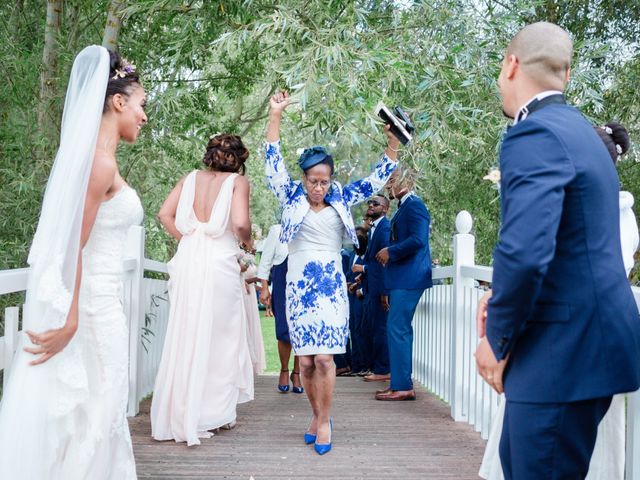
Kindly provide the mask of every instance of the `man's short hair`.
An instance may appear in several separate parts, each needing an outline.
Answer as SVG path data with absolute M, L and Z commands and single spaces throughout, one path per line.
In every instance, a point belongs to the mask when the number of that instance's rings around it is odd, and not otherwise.
M 384 195 L 380 193 L 374 195 L 370 198 L 376 198 L 376 197 L 382 200 L 382 202 L 385 206 L 389 207 L 390 203 L 389 199 Z
M 522 71 L 542 88 L 549 89 L 564 90 L 567 72 L 570 68 L 573 51 L 572 41 L 568 33 L 557 25 L 547 22 L 538 22 L 525 27 L 514 36 L 509 45 L 506 53 L 507 57 L 513 54 L 518 60 Z
M 392 176 L 392 180 L 396 191 L 400 191 L 404 189 L 413 190 L 416 184 L 417 180 L 417 172 L 413 168 L 406 166 L 402 164 L 398 164 Z

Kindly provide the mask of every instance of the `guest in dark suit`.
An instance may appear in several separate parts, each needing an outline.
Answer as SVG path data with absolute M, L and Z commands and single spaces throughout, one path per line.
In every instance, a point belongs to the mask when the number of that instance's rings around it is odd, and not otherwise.
M 349 320 L 349 339 L 346 344 L 346 352 L 342 354 L 338 354 L 334 355 L 334 361 L 336 369 L 336 376 L 340 376 L 349 375 L 351 372 L 352 358 L 351 360 L 352 352 L 351 345 L 353 333 L 351 329 L 351 317 Z M 342 268 L 348 283 L 349 280 L 347 276 L 351 269 L 351 265 L 356 254 L 354 249 L 349 249 L 343 248 L 341 252 Z M 351 299 L 348 294 L 349 305 L 351 303 Z
M 388 401 L 415 400 L 415 393 L 412 381 L 412 365 L 413 333 L 412 322 L 416 307 L 425 289 L 432 287 L 431 270 L 431 259 L 429 243 L 430 215 L 423 201 L 413 193 L 416 174 L 412 170 L 398 167 L 385 186 L 389 198 L 398 200 L 398 209 L 391 221 L 391 237 L 389 246 L 379 251 L 375 258 L 385 267 L 385 285 L 389 295 L 390 308 L 387 323 L 387 333 L 391 375 L 390 388 L 376 392 L 376 399 Z
M 375 259 L 378 252 L 389 245 L 390 235 L 390 223 L 386 217 L 389 207 L 389 200 L 380 194 L 368 200 L 367 216 L 371 219 L 371 226 L 368 237 L 369 243 L 364 258 L 363 265 L 354 265 L 353 271 L 357 273 L 363 273 L 363 291 L 366 299 L 365 304 L 365 317 L 370 328 L 367 336 L 373 355 L 372 374 L 365 376 L 364 381 L 389 381 L 389 357 L 387 335 L 387 319 L 389 307 L 388 294 L 385 285 L 385 276 L 384 267 Z
M 504 390 L 507 401 L 499 454 L 506 479 L 580 479 L 586 477 L 599 423 L 609 407 L 613 393 L 635 391 L 640 384 L 640 319 L 625 272 L 621 253 L 618 202 L 619 181 L 608 152 L 588 121 L 574 107 L 567 105 L 562 93 L 569 78 L 572 44 L 568 34 L 558 26 L 544 22 L 526 26 L 512 40 L 506 52 L 498 82 L 505 113 L 516 121 L 504 137 L 500 155 L 501 183 L 501 231 L 494 254 L 493 293 L 485 295 L 478 308 L 478 325 L 481 339 L 475 354 L 479 372 L 498 393 Z
M 367 349 L 362 332 L 362 328 L 364 307 L 364 301 L 362 293 L 359 289 L 360 283 L 357 278 L 358 274 L 353 271 L 353 266 L 362 264 L 368 241 L 367 236 L 367 231 L 364 227 L 358 226 L 355 229 L 359 245 L 352 250 L 347 255 L 343 257 L 343 270 L 345 274 L 348 292 L 349 308 L 349 317 L 350 341 L 348 345 L 348 351 L 350 354 L 348 360 L 349 369 L 340 370 L 340 367 L 346 368 L 347 359 L 339 358 L 342 356 L 335 356 L 337 370 L 336 375 L 345 375 L 351 373 L 356 374 L 369 368 L 369 360 L 370 354 Z

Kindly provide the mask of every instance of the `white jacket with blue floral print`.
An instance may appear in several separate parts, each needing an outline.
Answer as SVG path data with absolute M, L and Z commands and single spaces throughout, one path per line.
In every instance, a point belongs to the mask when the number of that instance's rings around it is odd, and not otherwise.
M 280 242 L 288 243 L 295 237 L 310 207 L 304 188 L 301 181 L 293 181 L 288 174 L 280 148 L 280 141 L 265 144 L 266 152 L 265 171 L 270 190 L 275 194 L 282 207 L 282 213 Z M 353 221 L 350 211 L 350 207 L 369 198 L 381 189 L 395 169 L 398 162 L 392 160 L 385 154 L 376 166 L 373 173 L 366 178 L 350 183 L 343 188 L 339 182 L 333 181 L 325 199 L 338 213 L 344 224 L 348 235 L 354 243 L 358 244 Z

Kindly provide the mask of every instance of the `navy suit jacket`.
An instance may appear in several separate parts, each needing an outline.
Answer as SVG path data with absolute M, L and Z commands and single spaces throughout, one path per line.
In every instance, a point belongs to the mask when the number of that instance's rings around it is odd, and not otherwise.
M 372 236 L 369 241 L 367 249 L 364 258 L 365 271 L 363 291 L 373 297 L 376 296 L 387 295 L 388 291 L 385 287 L 385 268 L 377 261 L 375 257 L 378 252 L 389 245 L 391 232 L 390 223 L 386 217 L 382 217 L 374 231 Z
M 431 257 L 429 245 L 430 215 L 423 201 L 416 195 L 412 195 L 401 204 L 391 221 L 391 236 L 388 249 L 389 261 L 385 268 L 385 283 L 387 290 L 400 289 L 423 289 L 432 287 L 431 264 Z
M 511 128 L 504 137 L 500 155 L 501 183 L 501 225 L 499 241 L 494 252 L 493 295 L 488 305 L 487 338 L 498 360 L 510 354 L 504 381 L 506 396 L 511 401 L 542 403 L 570 402 L 601 397 L 637 389 L 640 381 L 640 318 L 624 269 L 620 246 L 618 178 L 609 154 L 590 123 L 572 106 L 555 103 L 542 108 Z
M 358 275 L 352 271 L 352 266 L 354 262 L 354 258 L 356 257 L 356 253 L 354 249 L 348 250 L 350 251 L 344 250 L 341 252 L 342 258 L 342 264 L 343 270 L 345 277 L 346 283 L 351 283 L 355 281 L 355 277 Z M 362 264 L 362 259 L 361 259 L 355 263 Z

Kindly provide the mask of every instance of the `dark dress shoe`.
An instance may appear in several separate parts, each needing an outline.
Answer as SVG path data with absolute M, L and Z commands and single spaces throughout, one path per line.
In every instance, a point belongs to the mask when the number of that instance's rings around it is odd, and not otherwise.
M 376 394 L 375 399 L 382 401 L 412 401 L 416 399 L 415 389 L 405 391 L 394 391 L 392 390 L 388 393 L 384 393 Z

